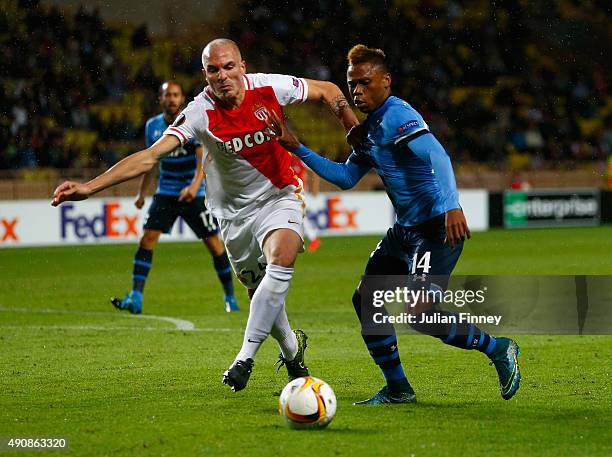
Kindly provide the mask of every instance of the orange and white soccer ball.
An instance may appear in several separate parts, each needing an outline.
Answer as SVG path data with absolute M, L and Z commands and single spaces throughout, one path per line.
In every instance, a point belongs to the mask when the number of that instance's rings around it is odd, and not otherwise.
M 295 429 L 312 428 L 325 428 L 333 418 L 336 411 L 336 397 L 331 387 L 325 382 L 317 378 L 308 376 L 295 379 L 287 384 L 284 388 L 280 396 L 279 403 L 279 411 L 288 426 Z

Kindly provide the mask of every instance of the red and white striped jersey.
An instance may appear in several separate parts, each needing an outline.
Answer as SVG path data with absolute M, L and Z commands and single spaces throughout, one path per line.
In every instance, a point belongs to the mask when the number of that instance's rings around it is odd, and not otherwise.
M 298 156 L 292 154 L 291 159 L 291 167 L 298 178 L 302 181 L 302 185 L 305 191 L 309 190 L 307 182 L 308 182 L 308 178 L 307 173 L 308 168 L 302 161 Z
M 176 136 L 182 144 L 195 137 L 203 144 L 206 155 L 210 154 L 212 158 L 206 169 L 206 191 L 207 201 L 214 215 L 219 218 L 228 219 L 247 217 L 257 211 L 258 206 L 271 198 L 301 191 L 301 183 L 291 167 L 291 154 L 265 133 L 266 126 L 265 117 L 269 111 L 275 111 L 279 116 L 283 116 L 282 107 L 294 103 L 301 103 L 308 98 L 308 86 L 304 79 L 279 74 L 245 74 L 245 97 L 239 108 L 227 109 L 221 106 L 207 87 L 193 99 L 164 134 Z

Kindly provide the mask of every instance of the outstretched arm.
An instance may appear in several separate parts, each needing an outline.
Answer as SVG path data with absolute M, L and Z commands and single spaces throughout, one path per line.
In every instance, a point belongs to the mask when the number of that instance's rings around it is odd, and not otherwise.
M 76 201 L 86 199 L 92 195 L 105 189 L 138 176 L 151 170 L 161 159 L 179 146 L 180 142 L 177 137 L 170 135 L 165 135 L 149 148 L 142 150 L 123 159 L 101 175 L 84 184 L 71 181 L 67 181 L 58 186 L 54 192 L 52 203 L 53 206 L 57 206 L 65 201 Z
M 283 147 L 296 155 L 309 167 L 317 174 L 328 181 L 338 186 L 342 189 L 348 189 L 353 187 L 368 171 L 370 167 L 352 162 L 350 158 L 344 163 L 338 163 L 325 158 L 301 144 L 297 138 L 288 130 L 280 118 L 274 111 L 270 111 L 266 122 L 268 126 L 268 134 L 277 140 Z
M 359 123 L 358 120 L 340 89 L 335 84 L 328 81 L 323 81 L 306 79 L 308 86 L 308 101 L 322 101 L 340 121 L 344 127 L 347 133 L 351 128 Z
M 345 190 L 354 187 L 361 178 L 368 172 L 370 167 L 363 165 L 356 164 L 349 159 L 344 163 L 339 163 L 328 159 L 319 155 L 302 144 L 298 144 L 300 145 L 292 152 L 296 155 L 319 176 Z

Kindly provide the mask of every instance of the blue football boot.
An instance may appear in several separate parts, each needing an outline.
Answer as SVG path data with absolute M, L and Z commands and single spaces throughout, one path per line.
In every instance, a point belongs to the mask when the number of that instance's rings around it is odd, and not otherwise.
M 235 312 L 240 310 L 235 296 L 233 295 L 225 295 L 224 299 L 225 309 L 226 312 Z
M 371 398 L 363 401 L 355 402 L 354 405 L 372 405 L 389 404 L 416 403 L 416 394 L 410 385 L 409 388 L 406 392 L 391 392 L 388 386 L 385 386 Z
M 132 292 L 131 292 L 122 299 L 117 298 L 119 297 L 112 297 L 111 302 L 116 309 L 129 311 L 132 314 L 140 314 L 142 311 L 142 295 Z
M 499 379 L 501 395 L 503 399 L 508 400 L 513 397 L 518 390 L 521 378 L 517 357 L 520 355 L 520 349 L 516 342 L 508 338 L 496 338 L 496 344 L 493 353 L 489 356 L 493 365 L 495 366 Z

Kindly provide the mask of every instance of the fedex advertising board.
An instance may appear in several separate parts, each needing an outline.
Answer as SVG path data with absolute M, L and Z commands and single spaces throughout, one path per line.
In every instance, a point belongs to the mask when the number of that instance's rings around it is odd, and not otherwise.
M 139 210 L 133 205 L 134 198 L 95 198 L 85 201 L 64 203 L 56 208 L 52 207 L 49 200 L 0 201 L 0 247 L 113 243 L 135 243 L 140 239 L 149 201 L 143 210 Z M 383 235 L 396 219 L 392 206 L 385 192 L 337 192 L 306 196 L 306 216 L 319 230 L 320 236 L 353 235 Z M 481 190 L 460 191 L 460 200 L 472 230 L 486 230 L 488 226 L 488 193 Z M 170 234 L 162 236 L 161 241 L 190 241 L 198 239 L 180 217 L 175 224 Z

